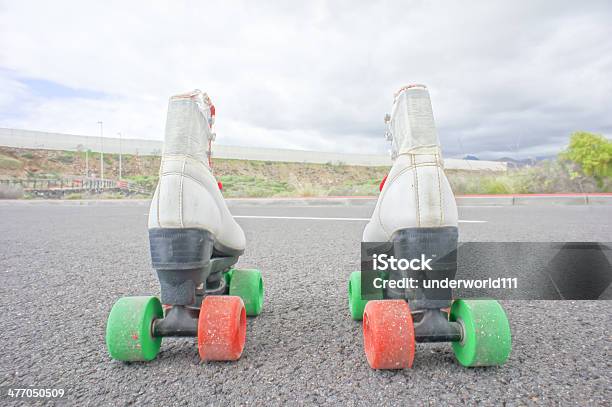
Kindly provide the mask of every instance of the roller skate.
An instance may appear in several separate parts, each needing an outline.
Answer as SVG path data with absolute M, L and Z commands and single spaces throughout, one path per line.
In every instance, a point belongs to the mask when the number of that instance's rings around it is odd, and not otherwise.
M 196 337 L 200 358 L 207 361 L 226 361 L 239 359 L 244 347 L 246 336 L 246 317 L 259 315 L 263 302 L 263 280 L 259 270 L 241 270 L 233 268 L 245 248 L 245 235 L 230 213 L 211 170 L 211 145 L 214 138 L 214 107 L 206 94 L 197 90 L 190 93 L 170 97 L 165 133 L 165 138 L 158 183 L 150 207 L 148 222 L 151 259 L 161 286 L 161 300 L 153 296 L 123 297 L 115 303 L 108 318 L 105 343 L 112 358 L 124 361 L 148 361 L 154 359 L 159 351 L 163 337 Z
M 445 174 L 428 91 L 423 85 L 410 85 L 399 90 L 395 95 L 392 114 L 385 117 L 388 140 L 392 142 L 393 167 L 381 186 L 381 192 L 372 216 L 363 233 L 364 245 L 386 244 L 387 255 L 399 259 L 431 259 L 427 266 L 420 269 L 398 269 L 381 272 L 377 284 L 371 279 L 364 278 L 366 271 L 352 273 L 349 282 L 349 307 L 353 320 L 363 320 L 364 347 L 368 364 L 375 369 L 399 369 L 413 367 L 416 342 L 451 342 L 456 359 L 463 366 L 478 366 L 501 365 L 507 360 L 511 350 L 511 332 L 505 312 L 497 301 L 490 299 L 453 299 L 451 288 L 423 288 L 433 280 L 454 279 L 457 269 L 458 216 L 455 199 Z

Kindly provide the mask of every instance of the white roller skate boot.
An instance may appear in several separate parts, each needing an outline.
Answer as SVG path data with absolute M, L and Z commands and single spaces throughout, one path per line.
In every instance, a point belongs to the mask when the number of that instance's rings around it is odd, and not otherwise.
M 372 216 L 363 233 L 363 242 L 395 242 L 396 258 L 420 258 L 422 254 L 434 256 L 436 269 L 424 276 L 429 278 L 446 277 L 453 278 L 456 270 L 457 224 L 458 219 L 456 201 L 444 171 L 440 146 L 435 126 L 431 102 L 427 88 L 421 85 L 410 85 L 400 89 L 395 95 L 392 112 L 387 121 L 387 138 L 391 140 L 393 165 L 385 181 Z M 411 309 L 448 307 L 450 303 L 450 292 L 445 295 L 439 292 L 388 288 L 386 298 L 401 298 L 411 300 Z M 389 278 L 417 277 L 415 273 L 391 271 Z M 434 294 L 438 299 L 425 297 L 426 294 Z
M 210 166 L 211 144 L 215 136 L 212 129 L 214 118 L 214 107 L 206 94 L 198 90 L 171 97 L 169 102 L 164 145 L 158 183 L 150 207 L 148 222 L 151 258 L 161 286 L 161 301 L 156 297 L 126 297 L 119 300 L 112 309 L 107 325 L 107 343 L 111 357 L 121 360 L 150 360 L 158 353 L 163 336 L 197 336 L 200 357 L 205 360 L 237 360 L 243 351 L 246 335 L 246 315 L 259 315 L 263 302 L 263 281 L 259 270 L 237 270 L 232 268 L 245 248 L 245 235 L 230 213 Z
M 242 230 L 232 217 L 210 168 L 211 143 L 215 136 L 212 130 L 211 102 L 207 95 L 199 91 L 173 96 L 169 101 L 164 147 L 159 175 L 159 181 L 153 197 L 149 213 L 148 228 L 153 235 L 160 233 L 211 239 L 215 250 L 222 254 L 236 256 L 242 254 L 245 248 L 245 236 Z M 182 253 L 185 257 L 171 259 L 163 258 L 152 260 L 160 265 L 179 262 L 185 267 L 206 260 L 198 257 L 201 252 L 194 250 Z
M 363 317 L 364 348 L 370 366 L 377 369 L 399 369 L 412 366 L 416 342 L 451 342 L 459 363 L 468 366 L 498 365 L 504 363 L 510 352 L 510 329 L 505 313 L 497 301 L 453 300 L 451 288 L 424 288 L 431 283 L 454 279 L 457 269 L 458 217 L 456 202 L 445 173 L 428 90 L 423 85 L 412 85 L 401 88 L 395 95 L 392 113 L 386 119 L 388 127 L 387 136 L 392 142 L 393 165 L 384 183 L 372 216 L 363 233 L 363 244 L 376 242 L 387 243 L 373 247 L 382 247 L 397 260 L 409 261 L 412 267 L 398 267 L 399 261 L 383 278 L 386 284 L 378 289 L 376 300 L 367 301 L 362 294 L 360 299 L 350 288 L 358 286 L 360 295 L 363 287 L 370 287 L 370 280 L 357 278 L 355 272 L 351 277 L 349 289 L 351 314 Z M 410 280 L 416 282 L 414 286 L 406 284 Z

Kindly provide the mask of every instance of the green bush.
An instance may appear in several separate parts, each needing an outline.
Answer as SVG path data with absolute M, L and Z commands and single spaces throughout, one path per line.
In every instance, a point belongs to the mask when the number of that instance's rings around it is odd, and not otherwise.
M 568 148 L 560 154 L 560 158 L 574 163 L 578 167 L 570 170 L 571 178 L 577 178 L 583 175 L 594 178 L 600 188 L 604 185 L 606 179 L 612 177 L 612 142 L 601 135 L 594 134 L 586 132 L 576 132 L 571 136 Z
M 482 182 L 483 193 L 488 194 L 509 194 L 513 192 L 513 189 L 511 185 L 505 178 L 506 177 L 501 177 L 497 179 L 485 179 L 483 183 Z

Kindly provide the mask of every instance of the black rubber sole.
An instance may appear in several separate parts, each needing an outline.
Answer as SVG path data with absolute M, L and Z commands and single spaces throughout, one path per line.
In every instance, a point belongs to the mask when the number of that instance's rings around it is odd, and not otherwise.
M 457 271 L 457 254 L 458 232 L 457 227 L 439 227 L 437 228 L 409 228 L 400 230 L 392 235 L 394 257 L 398 259 L 412 259 L 419 258 L 423 255 L 433 260 L 429 263 L 432 270 L 420 270 L 390 271 L 388 280 L 399 280 L 405 278 L 413 278 L 419 282 L 417 289 L 396 289 L 386 288 L 385 298 L 409 300 L 411 310 L 430 309 L 438 309 L 449 307 L 452 301 L 452 290 L 448 288 L 435 288 L 423 289 L 424 281 L 431 280 L 454 279 Z
M 227 250 L 222 246 L 216 247 L 216 243 L 211 233 L 203 229 L 191 228 L 154 228 L 149 230 L 150 249 L 152 264 L 157 273 L 161 289 L 161 300 L 163 304 L 199 307 L 204 296 L 225 294 L 228 290 L 223 277 L 223 273 L 230 269 L 238 260 L 238 256 L 243 251 Z
M 213 253 L 214 240 L 210 232 L 201 229 L 189 228 L 155 228 L 149 230 L 150 249 L 152 264 L 157 273 L 161 289 L 161 300 L 163 304 L 180 305 L 196 305 L 197 301 L 196 291 L 206 279 L 208 275 L 204 275 Z
M 212 256 L 214 243 L 214 240 L 210 232 L 202 229 L 190 228 L 154 228 L 149 230 L 150 251 L 153 268 L 157 270 L 185 270 L 194 269 L 206 266 Z

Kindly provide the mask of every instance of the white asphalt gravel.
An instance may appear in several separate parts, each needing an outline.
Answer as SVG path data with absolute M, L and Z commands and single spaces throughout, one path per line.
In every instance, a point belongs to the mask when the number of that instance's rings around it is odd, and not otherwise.
M 504 301 L 513 333 L 513 353 L 504 367 L 467 369 L 457 365 L 448 344 L 418 345 L 414 369 L 399 371 L 376 371 L 369 369 L 362 349 L 361 324 L 350 319 L 347 308 L 346 289 L 348 274 L 359 267 L 359 244 L 364 221 L 325 221 L 317 218 L 368 218 L 373 202 L 350 205 L 253 205 L 247 202 L 233 202 L 230 207 L 247 234 L 248 247 L 238 266 L 261 268 L 265 280 L 266 294 L 263 314 L 248 321 L 248 338 L 242 359 L 233 363 L 201 363 L 194 339 L 166 339 L 156 360 L 148 363 L 124 363 L 111 360 L 104 346 L 105 321 L 113 302 L 121 296 L 159 294 L 158 285 L 149 263 L 145 205 L 137 203 L 93 204 L 82 205 L 1 203 L 0 208 L 0 296 L 3 305 L 0 320 L 0 386 L 62 388 L 69 392 L 61 405 L 238 405 L 320 404 L 379 405 L 478 404 L 489 405 L 609 405 L 612 395 L 611 335 L 612 301 Z M 460 218 L 485 222 L 460 224 L 462 241 L 611 241 L 612 206 L 533 206 L 527 207 L 460 207 Z M 315 219 L 264 219 L 271 216 Z M 3 397 L 1 404 L 15 403 Z

